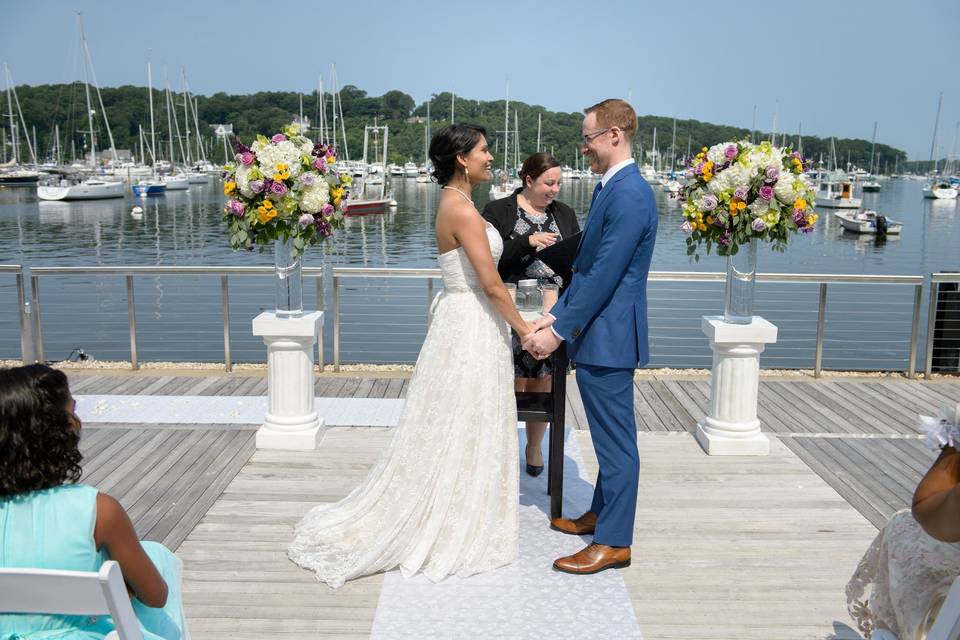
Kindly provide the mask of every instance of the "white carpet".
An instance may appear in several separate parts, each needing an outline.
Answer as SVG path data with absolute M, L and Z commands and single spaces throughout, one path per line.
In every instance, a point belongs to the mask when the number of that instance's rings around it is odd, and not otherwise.
M 82 421 L 92 423 L 204 424 L 262 424 L 267 407 L 267 396 L 181 396 L 119 395 L 77 395 L 77 412 Z M 400 399 L 378 399 L 317 397 L 315 401 L 316 410 L 327 426 L 396 426 L 404 401 Z
M 461 638 L 512 638 L 638 639 L 642 637 L 627 590 L 619 573 L 611 570 L 588 576 L 575 576 L 554 571 L 551 564 L 558 557 L 576 552 L 591 539 L 567 535 L 549 529 L 549 497 L 546 493 L 546 472 L 536 479 L 525 474 L 521 459 L 520 506 L 520 545 L 518 562 L 498 570 L 464 579 L 452 577 L 435 584 L 421 576 L 406 580 L 397 572 L 386 573 L 370 638 L 382 639 Z M 589 507 L 592 495 L 592 479 L 585 478 L 579 448 L 568 430 L 566 437 L 564 469 L 564 515 L 579 515 Z M 524 430 L 520 430 L 520 451 L 525 447 Z

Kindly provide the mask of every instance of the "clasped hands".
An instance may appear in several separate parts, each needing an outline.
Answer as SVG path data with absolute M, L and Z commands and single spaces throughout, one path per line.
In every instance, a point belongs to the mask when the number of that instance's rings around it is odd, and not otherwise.
M 561 341 L 550 328 L 555 319 L 553 316 L 545 315 L 531 323 L 531 331 L 522 337 L 522 348 L 539 360 L 545 359 L 554 351 L 559 347 Z

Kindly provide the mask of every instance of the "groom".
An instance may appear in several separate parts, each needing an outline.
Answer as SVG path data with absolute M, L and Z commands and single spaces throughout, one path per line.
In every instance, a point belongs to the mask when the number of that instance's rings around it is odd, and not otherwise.
M 638 487 L 639 463 L 633 405 L 633 371 L 649 361 L 646 286 L 657 229 L 657 212 L 653 194 L 631 157 L 632 140 L 637 129 L 636 113 L 626 101 L 610 98 L 584 110 L 581 151 L 595 173 L 603 174 L 600 183 L 596 185 L 569 286 L 548 315 L 534 326 L 539 330 L 522 345 L 536 357 L 547 357 L 566 339 L 570 357 L 577 362 L 576 375 L 600 469 L 590 510 L 576 519 L 558 518 L 551 521 L 551 528 L 574 535 L 593 535 L 593 543 L 577 553 L 554 561 L 555 570 L 577 574 L 590 574 L 611 568 L 629 567 Z

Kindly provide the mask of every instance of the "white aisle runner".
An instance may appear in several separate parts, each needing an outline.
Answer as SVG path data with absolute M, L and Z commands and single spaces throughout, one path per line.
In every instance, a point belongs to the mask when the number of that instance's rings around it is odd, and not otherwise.
M 514 564 L 488 573 L 464 578 L 451 577 L 434 584 L 421 575 L 405 580 L 398 571 L 386 573 L 370 637 L 379 639 L 468 638 L 524 638 L 637 639 L 642 637 L 627 590 L 619 573 L 611 570 L 588 576 L 574 576 L 552 570 L 552 563 L 556 558 L 579 551 L 590 539 L 558 533 L 549 528 L 549 497 L 546 493 L 546 471 L 536 479 L 527 476 L 521 459 L 519 557 Z M 592 480 L 585 478 L 579 447 L 568 429 L 565 448 L 563 513 L 571 517 L 579 515 L 589 507 L 592 496 Z M 525 432 L 520 429 L 520 452 L 525 448 Z
M 628 592 L 620 575 L 614 569 L 587 576 L 573 576 L 552 570 L 554 559 L 580 550 L 591 538 L 566 535 L 549 529 L 549 497 L 546 493 L 547 469 L 539 478 L 528 477 L 520 460 L 519 558 L 513 565 L 465 579 L 451 577 L 435 584 L 420 575 L 406 581 L 398 572 L 386 573 L 370 637 L 382 639 L 484 638 L 533 639 L 638 639 L 642 638 Z M 212 424 L 259 424 L 266 409 L 266 397 L 77 395 L 77 413 L 85 423 Z M 316 410 L 329 426 L 396 426 L 404 400 L 387 399 L 317 398 Z M 593 479 L 585 476 L 578 442 L 567 429 L 565 450 L 563 515 L 580 516 L 591 504 Z M 518 457 L 525 445 L 525 431 L 520 428 Z

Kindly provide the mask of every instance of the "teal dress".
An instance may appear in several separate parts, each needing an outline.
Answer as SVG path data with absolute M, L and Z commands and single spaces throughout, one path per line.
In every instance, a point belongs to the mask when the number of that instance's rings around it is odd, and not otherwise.
M 98 489 L 82 484 L 66 484 L 53 488 L 20 495 L 0 500 L 0 567 L 97 571 L 109 557 L 104 550 L 97 551 L 93 535 L 97 512 L 96 505 Z M 145 640 L 172 640 L 189 638 L 183 614 L 181 586 L 182 578 L 182 563 L 173 553 L 158 543 L 142 542 L 144 549 L 167 583 L 168 595 L 166 606 L 161 609 L 148 607 L 135 598 L 131 601 Z M 0 640 L 27 639 L 67 639 L 88 640 L 101 639 L 115 628 L 110 616 L 76 616 L 0 613 Z

